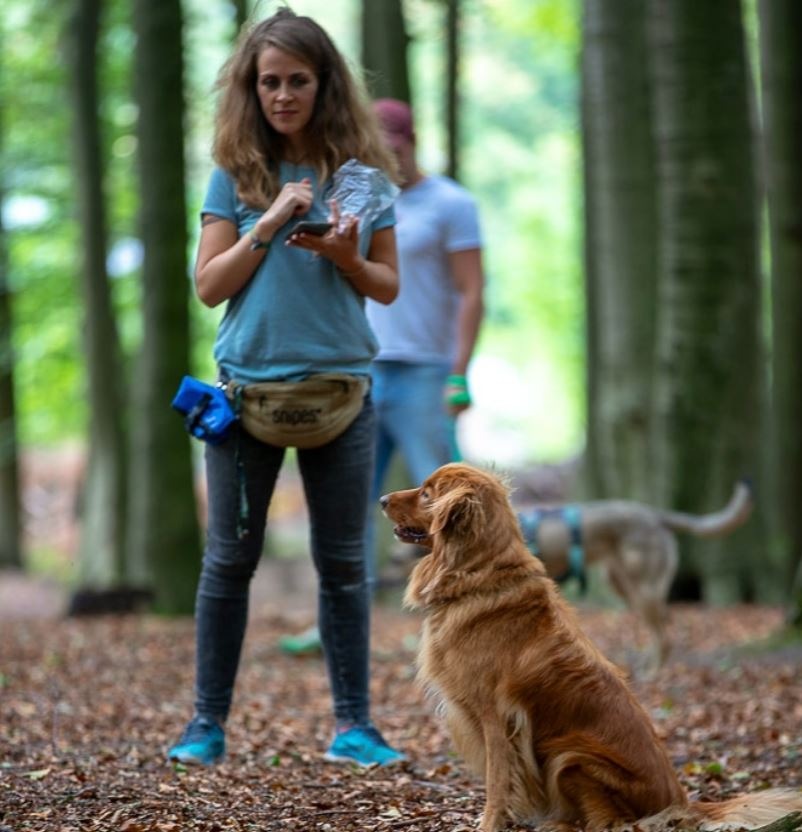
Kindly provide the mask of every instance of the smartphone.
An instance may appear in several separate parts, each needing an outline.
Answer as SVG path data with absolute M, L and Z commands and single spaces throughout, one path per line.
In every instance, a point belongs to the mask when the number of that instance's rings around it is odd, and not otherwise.
M 329 222 L 300 221 L 292 228 L 290 234 L 305 233 L 317 236 L 323 236 L 333 227 L 333 223 Z

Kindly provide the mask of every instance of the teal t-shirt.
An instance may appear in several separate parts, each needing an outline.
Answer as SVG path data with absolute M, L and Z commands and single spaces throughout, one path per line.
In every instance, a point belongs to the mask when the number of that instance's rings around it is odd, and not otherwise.
M 379 347 L 365 315 L 365 300 L 339 272 L 331 261 L 299 248 L 285 245 L 286 238 L 299 218 L 293 218 L 278 230 L 271 241 L 265 257 L 248 283 L 228 301 L 215 341 L 214 358 L 225 377 L 247 382 L 300 379 L 314 373 L 331 372 L 365 374 Z M 222 169 L 214 168 L 202 209 L 202 214 L 211 214 L 233 222 L 240 236 L 247 234 L 263 212 L 248 207 L 237 198 L 234 180 Z M 324 192 L 312 167 L 282 163 L 280 170 L 280 185 L 308 177 L 313 183 L 314 201 L 304 219 L 319 221 L 328 219 L 329 209 L 324 200 Z M 396 224 L 392 205 L 360 231 L 359 249 L 362 255 L 367 256 L 373 232 Z

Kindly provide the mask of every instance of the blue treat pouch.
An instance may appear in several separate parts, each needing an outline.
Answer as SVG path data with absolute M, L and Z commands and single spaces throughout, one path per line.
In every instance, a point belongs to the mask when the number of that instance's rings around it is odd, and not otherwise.
M 222 388 L 210 385 L 189 376 L 184 376 L 172 403 L 174 409 L 185 416 L 184 422 L 187 430 L 192 436 L 212 444 L 219 444 L 226 439 L 231 425 L 237 417 L 225 392 Z

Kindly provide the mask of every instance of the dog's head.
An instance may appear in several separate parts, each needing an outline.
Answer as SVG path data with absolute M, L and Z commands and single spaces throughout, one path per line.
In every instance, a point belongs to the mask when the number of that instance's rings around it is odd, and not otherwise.
M 529 570 L 534 560 L 523 545 L 518 522 L 510 504 L 507 486 L 495 475 L 461 463 L 451 463 L 436 470 L 419 488 L 396 492 L 383 496 L 380 502 L 385 515 L 395 523 L 394 533 L 398 540 L 423 546 L 433 551 L 419 562 L 411 576 L 405 600 L 409 606 L 426 606 L 432 602 L 453 599 L 474 590 L 486 580 L 488 570 L 506 569 L 523 562 Z
M 432 549 L 438 543 L 459 543 L 464 549 L 472 549 L 484 539 L 492 539 L 499 535 L 497 524 L 509 523 L 511 516 L 507 488 L 498 477 L 463 463 L 450 463 L 436 470 L 419 488 L 394 492 L 381 497 L 380 502 L 385 515 L 395 524 L 394 533 L 397 539 L 403 542 L 416 544 Z
M 452 463 L 436 470 L 420 487 L 386 494 L 379 501 L 386 517 L 395 523 L 394 533 L 397 539 L 405 543 L 413 543 L 432 549 L 436 537 L 452 539 L 456 537 L 468 542 L 477 536 L 485 523 L 485 504 L 488 498 L 486 492 L 501 488 L 506 499 L 506 491 L 498 480 L 472 466 L 458 463 Z

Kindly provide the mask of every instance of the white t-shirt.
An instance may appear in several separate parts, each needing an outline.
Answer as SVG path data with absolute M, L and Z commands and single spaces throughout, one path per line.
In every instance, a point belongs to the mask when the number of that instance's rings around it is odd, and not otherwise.
M 396 300 L 388 306 L 369 300 L 366 307 L 369 322 L 379 342 L 379 352 L 375 360 L 399 361 L 413 363 L 451 363 L 456 349 L 458 292 L 455 288 L 449 268 L 448 254 L 481 247 L 481 240 L 477 207 L 474 199 L 466 189 L 451 179 L 440 176 L 430 176 L 401 191 L 395 203 L 396 229 L 399 264 L 400 291 Z

